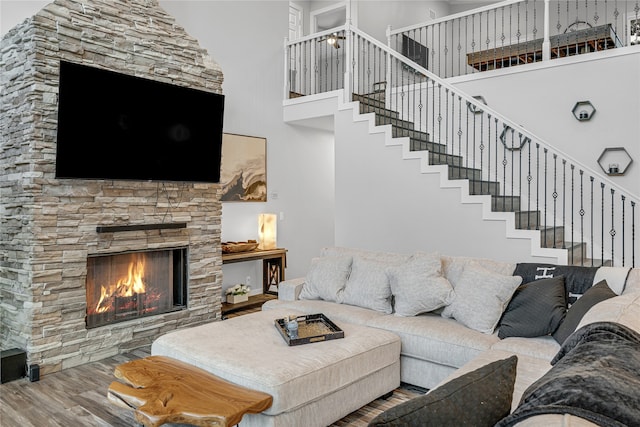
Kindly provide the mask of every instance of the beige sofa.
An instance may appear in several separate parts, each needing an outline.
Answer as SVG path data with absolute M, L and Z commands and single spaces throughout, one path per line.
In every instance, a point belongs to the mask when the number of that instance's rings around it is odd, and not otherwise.
M 305 290 L 314 279 L 311 269 L 305 278 L 292 279 L 281 283 L 278 299 L 267 302 L 262 309 L 286 308 L 307 313 L 323 313 L 332 319 L 392 331 L 401 338 L 401 381 L 429 389 L 434 388 L 460 375 L 491 362 L 514 354 L 518 356 L 517 375 L 513 397 L 513 408 L 517 405 L 524 390 L 551 368 L 550 362 L 561 347 L 551 335 L 530 338 L 510 337 L 502 339 L 498 336 L 499 326 L 492 332 L 475 329 L 467 326 L 454 317 L 446 317 L 448 306 L 411 316 L 399 316 L 393 304 L 393 298 L 399 303 L 396 295 L 392 298 L 392 313 L 370 308 L 372 303 L 360 304 L 347 292 L 348 282 L 355 273 L 356 264 L 359 268 L 358 277 L 375 284 L 376 277 L 362 274 L 362 267 L 382 264 L 380 271 L 389 272 L 393 267 L 410 261 L 416 254 L 398 254 L 332 247 L 323 249 L 318 261 L 329 259 L 351 258 L 354 271 L 347 272 L 347 284 L 339 298 L 321 298 Z M 584 315 L 579 326 L 598 321 L 619 322 L 640 333 L 640 269 L 604 268 L 597 271 L 597 280 L 606 279 L 611 289 L 619 295 L 597 304 Z M 497 276 L 512 276 L 517 264 L 490 260 L 440 255 L 442 276 L 456 289 L 461 289 L 465 271 L 479 265 Z M 536 417 L 527 420 L 526 425 L 592 425 L 587 421 L 560 415 L 549 415 L 541 420 Z M 367 299 L 372 299 L 360 287 L 359 292 Z M 484 280 L 476 273 L 480 287 Z

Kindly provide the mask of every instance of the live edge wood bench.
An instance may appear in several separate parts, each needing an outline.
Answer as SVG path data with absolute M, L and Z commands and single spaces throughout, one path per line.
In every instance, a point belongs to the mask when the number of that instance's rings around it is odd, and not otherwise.
M 150 356 L 122 364 L 115 368 L 115 377 L 125 382 L 113 381 L 108 390 L 108 400 L 117 405 L 135 410 L 135 419 L 146 427 L 155 427 L 167 423 L 181 423 L 204 427 L 225 427 L 238 425 L 245 413 L 259 413 L 269 408 L 272 404 L 272 395 L 237 385 L 222 379 L 202 369 L 166 356 Z

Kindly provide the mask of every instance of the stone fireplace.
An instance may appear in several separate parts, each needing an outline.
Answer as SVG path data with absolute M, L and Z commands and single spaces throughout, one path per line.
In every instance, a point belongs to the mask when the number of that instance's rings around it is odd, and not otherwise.
M 188 35 L 154 0 L 57 0 L 7 33 L 0 45 L 2 98 L 0 156 L 0 312 L 2 349 L 19 348 L 27 352 L 28 364 L 38 364 L 43 375 L 148 345 L 157 337 L 170 330 L 219 319 L 221 304 L 220 204 L 217 184 L 55 179 L 57 104 L 60 59 L 222 94 L 222 71 L 195 39 Z

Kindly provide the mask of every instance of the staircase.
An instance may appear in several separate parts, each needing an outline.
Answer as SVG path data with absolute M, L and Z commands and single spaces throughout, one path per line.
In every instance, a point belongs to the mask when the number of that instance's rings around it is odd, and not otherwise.
M 587 259 L 587 244 L 583 242 L 566 242 L 565 237 L 565 226 L 546 226 L 540 223 L 541 211 L 524 211 L 520 209 L 521 203 L 520 197 L 501 194 L 501 183 L 494 181 L 483 180 L 483 171 L 479 169 L 464 167 L 464 157 L 446 153 L 447 149 L 446 145 L 431 141 L 430 134 L 414 129 L 414 123 L 400 119 L 399 112 L 386 108 L 385 91 L 377 91 L 372 93 L 362 94 L 352 94 L 352 101 L 359 103 L 359 114 L 374 113 L 376 126 L 391 125 L 393 138 L 408 137 L 410 140 L 410 150 L 415 151 L 428 151 L 428 160 L 430 165 L 447 165 L 448 180 L 469 180 L 469 191 L 471 195 L 491 195 L 491 211 L 496 212 L 514 212 L 516 228 L 520 230 L 538 230 L 540 234 L 540 244 L 542 248 L 566 249 L 568 253 L 569 265 L 588 266 L 611 265 L 611 260 Z

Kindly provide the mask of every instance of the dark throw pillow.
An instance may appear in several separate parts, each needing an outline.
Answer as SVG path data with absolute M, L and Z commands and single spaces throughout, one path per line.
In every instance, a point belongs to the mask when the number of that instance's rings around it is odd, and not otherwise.
M 409 427 L 450 426 L 472 425 L 476 427 L 492 426 L 510 413 L 516 373 L 517 355 L 505 359 L 496 361 L 454 379 L 433 390 L 425 395 L 417 397 L 387 410 L 377 416 L 370 422 L 368 426 L 405 426 Z
M 584 316 L 590 308 L 600 302 L 618 295 L 610 289 L 606 280 L 602 280 L 587 290 L 568 310 L 563 321 L 553 334 L 555 340 L 562 345 L 567 338 L 573 333 Z
M 556 331 L 564 318 L 567 307 L 564 276 L 558 276 L 539 280 L 522 285 L 517 288 L 500 321 L 498 335 L 502 339 L 509 337 L 535 337 L 549 335 Z
M 518 263 L 512 275 L 522 276 L 523 280 L 522 283 L 525 284 L 536 280 L 560 276 L 561 274 L 565 279 L 565 286 L 568 296 L 568 305 L 574 303 L 577 297 L 581 295 L 594 284 L 594 278 L 599 267 L 572 266 L 548 264 L 528 263 Z

